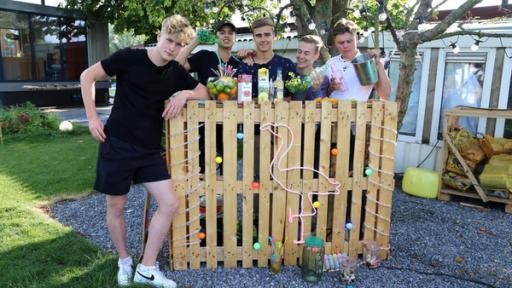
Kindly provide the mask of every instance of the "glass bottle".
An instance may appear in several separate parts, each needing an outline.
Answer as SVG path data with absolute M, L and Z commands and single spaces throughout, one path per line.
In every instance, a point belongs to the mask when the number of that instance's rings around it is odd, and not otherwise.
M 275 81 L 273 82 L 275 102 L 278 102 L 283 100 L 284 98 L 284 83 L 282 77 L 282 69 L 278 67 L 277 74 Z
M 323 271 L 324 249 L 324 241 L 316 236 L 308 236 L 304 244 L 301 270 L 302 274 L 302 278 L 307 282 L 316 283 L 320 281 Z
M 380 258 L 379 260 L 380 254 L 380 247 L 378 243 L 374 241 L 368 241 L 368 242 L 364 244 L 363 254 L 363 258 L 366 264 L 370 269 L 379 267 L 380 263 Z
M 341 271 L 342 271 L 341 279 L 344 285 L 345 284 L 350 284 L 354 283 L 356 279 L 357 259 L 357 258 L 352 257 L 348 256 L 343 258 L 342 263 L 341 262 L 342 267 Z

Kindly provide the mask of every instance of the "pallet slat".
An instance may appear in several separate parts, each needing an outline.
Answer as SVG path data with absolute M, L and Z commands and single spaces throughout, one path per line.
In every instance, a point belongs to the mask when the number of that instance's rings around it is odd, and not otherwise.
M 223 221 L 224 228 L 223 230 L 224 256 L 226 260 L 224 262 L 224 267 L 229 268 L 237 268 L 237 249 L 237 193 L 236 189 L 237 177 L 237 151 L 236 128 L 236 121 L 234 121 L 237 109 L 236 102 L 226 101 L 224 107 L 223 136 L 224 155 L 223 156 L 223 173 L 224 179 L 223 212 L 224 210 Z
M 215 157 L 216 157 L 216 124 L 215 117 L 217 113 L 216 103 L 212 101 L 208 101 L 205 105 L 206 109 L 205 118 L 205 172 L 206 216 L 206 227 L 207 267 L 210 268 L 217 268 L 218 257 L 216 246 L 217 246 L 217 215 L 216 211 L 217 201 L 217 181 Z
M 246 102 L 243 109 L 244 113 L 243 131 L 244 135 L 243 140 L 243 189 L 243 213 L 242 217 L 243 225 L 243 249 L 243 259 L 242 266 L 245 268 L 252 267 L 254 258 L 253 251 L 253 244 L 254 198 L 254 194 L 251 185 L 253 181 L 254 169 L 254 102 Z
M 299 255 L 299 246 L 293 244 L 293 240 L 297 239 L 298 235 L 298 221 L 293 221 L 290 223 L 287 218 L 287 217 L 291 208 L 292 213 L 297 213 L 299 210 L 300 195 L 293 193 L 287 193 L 286 207 L 285 212 L 286 234 L 285 239 L 287 240 L 285 243 L 285 265 L 296 265 Z M 289 126 L 294 136 L 287 163 L 288 167 L 301 167 L 301 154 L 300 145 L 302 137 L 301 128 L 303 120 L 303 112 L 301 102 L 290 102 Z M 302 185 L 300 177 L 301 169 L 295 169 L 288 172 L 287 183 L 289 183 L 288 187 L 293 191 L 302 191 Z

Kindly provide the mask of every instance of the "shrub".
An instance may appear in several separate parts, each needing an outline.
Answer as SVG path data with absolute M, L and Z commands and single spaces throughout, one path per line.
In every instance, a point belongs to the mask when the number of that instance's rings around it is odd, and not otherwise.
M 6 108 L 0 108 L 0 125 L 2 125 L 2 131 L 5 136 L 24 135 L 52 135 L 58 133 L 58 128 L 60 120 L 58 118 L 55 114 L 41 112 L 40 110 L 31 103 L 28 102 L 19 106 L 15 106 Z

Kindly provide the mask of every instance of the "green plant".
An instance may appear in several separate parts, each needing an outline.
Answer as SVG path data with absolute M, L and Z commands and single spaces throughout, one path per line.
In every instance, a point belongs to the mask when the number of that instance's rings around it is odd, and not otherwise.
M 45 113 L 41 111 L 31 103 L 27 102 L 27 103 L 17 106 L 0 109 L 0 124 L 2 127 L 3 134 L 7 137 L 17 135 L 52 135 L 58 132 L 59 120 L 56 115 L 49 113 Z

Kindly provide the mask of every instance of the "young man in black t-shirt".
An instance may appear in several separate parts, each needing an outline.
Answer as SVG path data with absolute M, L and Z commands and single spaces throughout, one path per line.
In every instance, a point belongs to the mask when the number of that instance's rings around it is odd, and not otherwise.
M 239 59 L 232 55 L 232 50 L 235 42 L 236 32 L 236 27 L 232 22 L 225 20 L 221 20 L 216 24 L 215 29 L 218 40 L 216 51 L 201 50 L 188 57 L 193 50 L 200 44 L 197 38 L 195 39 L 188 45 L 182 49 L 176 60 L 182 64 L 189 72 L 197 72 L 199 82 L 206 86 L 209 77 L 215 77 L 216 75 L 214 71 L 218 71 L 219 67 L 229 65 L 236 69 L 240 63 Z
M 197 38 L 188 45 L 182 49 L 176 59 L 179 62 L 190 72 L 197 72 L 199 82 L 206 86 L 209 78 L 217 76 L 215 72 L 219 70 L 219 66 L 225 66 L 230 65 L 233 69 L 237 69 L 240 62 L 231 52 L 235 42 L 236 32 L 236 28 L 234 24 L 227 20 L 220 20 L 215 26 L 216 35 L 218 39 L 216 51 L 200 50 L 189 57 L 190 54 L 200 43 Z M 222 141 L 222 125 L 217 125 L 216 129 L 217 139 L 216 143 L 218 156 L 223 154 Z M 201 152 L 204 151 L 205 144 L 204 131 L 204 126 L 199 128 L 200 139 L 199 142 Z M 200 163 L 201 172 L 204 172 L 205 162 L 205 156 L 202 152 L 199 159 Z
M 142 262 L 138 265 L 133 281 L 159 287 L 176 287 L 176 283 L 166 278 L 156 265 L 156 259 L 170 226 L 172 217 L 178 208 L 178 202 L 172 188 L 165 162 L 160 154 L 163 120 L 176 116 L 188 99 L 208 99 L 206 87 L 192 78 L 180 64 L 173 60 L 179 52 L 194 36 L 194 32 L 187 19 L 178 15 L 163 20 L 161 31 L 157 35 L 157 46 L 147 49 L 123 49 L 85 70 L 81 76 L 82 96 L 92 136 L 100 142 L 98 157 L 95 190 L 107 194 L 107 225 L 119 256 L 117 280 L 120 286 L 131 285 L 132 269 L 132 260 L 126 248 L 124 210 L 131 183 L 142 183 L 158 204 L 158 208 L 153 216 L 149 227 L 148 238 Z M 105 126 L 98 118 L 94 101 L 95 95 L 95 82 L 116 75 L 117 79 L 117 90 L 111 114 Z M 176 93 L 167 103 L 164 102 Z

